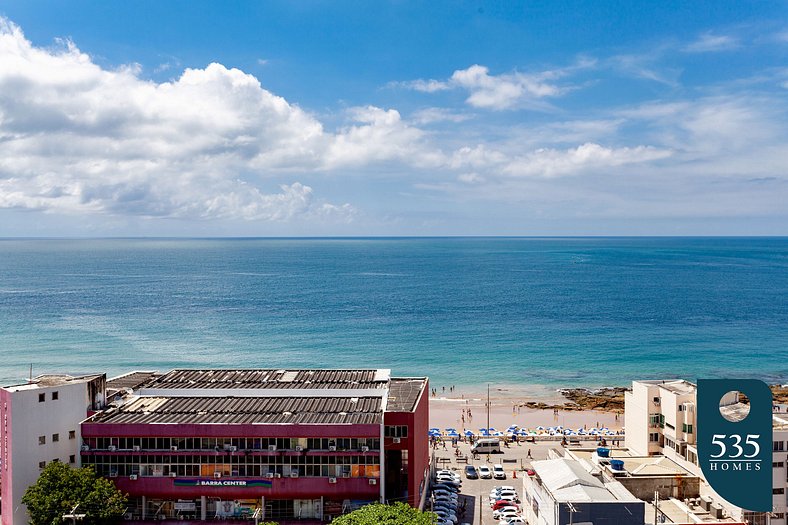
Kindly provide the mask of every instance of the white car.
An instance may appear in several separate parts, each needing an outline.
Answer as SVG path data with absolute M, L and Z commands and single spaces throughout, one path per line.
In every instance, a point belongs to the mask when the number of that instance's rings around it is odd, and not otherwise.
M 498 492 L 505 491 L 516 491 L 516 488 L 513 486 L 496 486 L 493 490 Z
M 500 464 L 495 464 L 493 467 L 493 477 L 496 479 L 506 479 L 506 474 L 502 465 Z
M 516 525 L 525 524 L 526 522 L 523 518 L 518 516 L 519 517 L 507 518 L 502 519 L 498 522 L 499 524 L 500 525 Z
M 499 520 L 504 519 L 510 519 L 515 517 L 519 517 L 519 513 L 515 507 L 504 507 L 493 512 L 493 519 Z
M 492 477 L 492 473 L 491 469 L 487 466 L 486 465 L 482 465 L 478 467 L 479 477 L 479 478 L 484 479 L 491 479 Z
M 501 495 L 502 494 L 512 494 L 517 495 L 516 488 L 509 486 L 503 486 L 501 487 L 496 487 L 490 491 L 490 497 L 493 498 Z

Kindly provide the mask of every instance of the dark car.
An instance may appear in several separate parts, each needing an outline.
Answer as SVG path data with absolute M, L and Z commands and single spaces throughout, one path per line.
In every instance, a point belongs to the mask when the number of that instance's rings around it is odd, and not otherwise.
M 471 465 L 467 465 L 464 470 L 465 470 L 465 474 L 467 479 L 478 479 L 478 473 L 475 466 Z

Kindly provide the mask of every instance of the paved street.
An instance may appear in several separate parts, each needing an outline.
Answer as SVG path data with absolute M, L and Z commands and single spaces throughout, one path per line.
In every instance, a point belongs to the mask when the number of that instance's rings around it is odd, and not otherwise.
M 466 463 L 456 461 L 455 450 L 447 442 L 447 450 L 440 448 L 436 451 L 436 459 L 438 468 L 448 468 L 457 472 L 462 476 L 461 504 L 463 499 L 467 502 L 464 516 L 459 516 L 458 524 L 491 525 L 498 523 L 492 517 L 492 512 L 489 505 L 489 494 L 493 487 L 501 485 L 510 485 L 515 487 L 519 496 L 522 497 L 522 477 L 524 473 L 520 468 L 529 468 L 531 460 L 527 458 L 529 449 L 534 460 L 547 459 L 549 448 L 561 449 L 560 442 L 554 441 L 537 443 L 521 443 L 517 445 L 512 445 L 508 448 L 502 447 L 503 454 L 493 454 L 488 457 L 484 454 L 477 460 L 470 459 L 470 445 L 466 443 L 459 443 L 460 456 L 468 456 L 470 464 L 477 466 L 487 464 L 491 469 L 494 464 L 503 464 L 507 476 L 506 480 L 485 479 L 471 480 L 466 479 L 463 470 Z

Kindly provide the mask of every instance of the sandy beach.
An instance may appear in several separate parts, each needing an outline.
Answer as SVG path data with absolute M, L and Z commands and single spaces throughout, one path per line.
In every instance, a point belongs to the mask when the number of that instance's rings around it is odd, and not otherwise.
M 529 392 L 508 388 L 504 390 L 491 391 L 490 400 L 489 426 L 503 431 L 513 424 L 526 428 L 557 426 L 576 429 L 581 428 L 606 427 L 612 430 L 620 430 L 624 425 L 623 414 L 611 411 L 589 410 L 537 409 L 524 406 L 528 401 L 544 403 L 548 405 L 561 405 L 568 400 L 556 392 L 552 392 L 550 397 L 534 396 Z M 477 431 L 481 428 L 488 426 L 486 405 L 487 393 L 462 392 L 458 389 L 453 392 L 441 391 L 430 397 L 430 427 L 449 428 Z

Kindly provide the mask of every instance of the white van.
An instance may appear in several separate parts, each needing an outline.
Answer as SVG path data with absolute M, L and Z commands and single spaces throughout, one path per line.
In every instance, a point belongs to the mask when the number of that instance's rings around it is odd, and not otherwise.
M 497 438 L 487 438 L 485 439 L 480 439 L 472 446 L 471 451 L 472 453 L 481 454 L 497 453 L 501 453 L 501 449 L 500 440 Z

